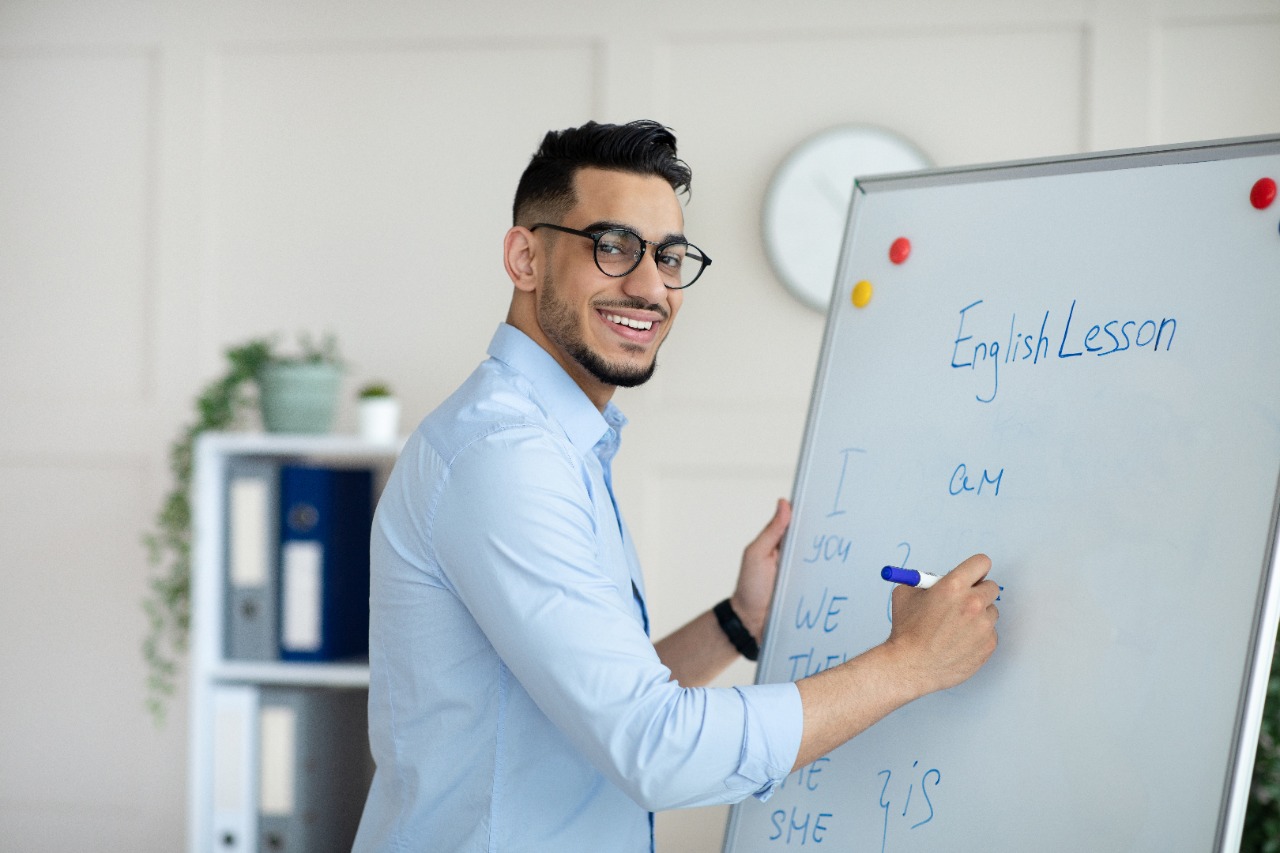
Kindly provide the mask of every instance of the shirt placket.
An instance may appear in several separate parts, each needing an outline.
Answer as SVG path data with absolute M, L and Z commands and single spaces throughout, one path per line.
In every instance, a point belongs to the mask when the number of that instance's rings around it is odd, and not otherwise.
M 620 436 L 616 428 L 610 427 L 593 449 L 601 465 L 604 483 L 609 496 L 615 522 L 622 542 L 624 555 L 632 552 L 628 532 L 620 514 L 612 486 L 611 462 L 620 446 Z M 645 599 L 635 578 L 634 566 L 628 561 L 627 567 L 634 598 L 638 606 L 646 635 L 650 634 L 650 624 Z

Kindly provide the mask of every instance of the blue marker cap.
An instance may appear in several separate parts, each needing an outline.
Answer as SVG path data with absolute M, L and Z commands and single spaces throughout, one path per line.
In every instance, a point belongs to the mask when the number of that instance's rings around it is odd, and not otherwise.
M 911 586 L 916 586 L 920 585 L 921 575 L 919 571 L 891 566 L 885 566 L 882 570 L 881 575 L 884 580 Z

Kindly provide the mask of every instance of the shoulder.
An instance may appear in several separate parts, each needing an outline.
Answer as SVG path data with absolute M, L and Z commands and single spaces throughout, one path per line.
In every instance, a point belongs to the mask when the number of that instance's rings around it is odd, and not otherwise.
M 571 461 L 574 454 L 567 436 L 539 400 L 534 388 L 522 375 L 493 360 L 484 363 L 448 398 L 422 422 L 414 437 L 430 446 L 446 466 L 451 468 L 458 463 L 490 458 L 496 463 L 516 463 L 521 452 L 539 455 L 550 454 Z
M 527 379 L 493 359 L 481 365 L 453 394 L 424 419 L 401 452 L 400 466 L 412 469 L 438 499 L 445 493 L 469 500 L 497 500 L 542 484 L 579 492 L 584 486 L 585 463 L 562 428 L 541 403 Z

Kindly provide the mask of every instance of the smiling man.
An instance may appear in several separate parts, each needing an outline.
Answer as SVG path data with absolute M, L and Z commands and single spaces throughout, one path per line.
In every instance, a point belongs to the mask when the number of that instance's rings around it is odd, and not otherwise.
M 651 377 L 689 286 L 700 280 L 712 260 L 684 237 L 679 193 L 692 179 L 669 130 L 651 121 L 618 126 L 592 123 L 547 135 L 520 179 L 503 254 L 513 290 L 510 308 L 489 346 L 489 359 L 410 436 L 384 491 L 373 526 L 370 649 L 370 740 L 377 769 L 356 842 L 356 851 L 652 851 L 654 810 L 767 797 L 792 769 L 811 762 L 908 700 L 964 679 L 994 650 L 995 584 L 983 580 L 990 562 L 971 557 L 930 591 L 895 590 L 893 634 L 883 646 L 798 684 L 705 688 L 740 653 L 754 659 L 768 611 L 790 507 L 781 500 L 771 522 L 745 550 L 734 594 L 657 644 L 651 642 L 643 579 L 631 538 L 613 496 L 611 467 L 625 419 L 611 400 L 617 387 L 636 386 Z
M 683 289 L 693 283 L 710 260 L 682 236 L 683 214 L 671 184 L 661 176 L 584 167 L 574 174 L 572 187 L 579 204 L 559 223 L 529 221 L 554 210 L 554 205 L 540 205 L 535 197 L 516 210 L 517 226 L 508 232 L 505 247 L 506 268 L 516 288 L 507 322 L 521 330 L 551 354 L 600 409 L 605 408 L 616 386 L 631 387 L 645 382 L 655 370 L 657 350 L 668 333 L 683 300 Z M 596 270 L 580 263 L 594 257 Z

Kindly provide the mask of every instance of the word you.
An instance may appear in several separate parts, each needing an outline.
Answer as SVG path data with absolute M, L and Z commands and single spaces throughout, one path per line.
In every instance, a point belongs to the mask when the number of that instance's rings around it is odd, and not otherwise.
M 1016 313 L 1011 316 L 1007 338 L 1003 334 L 998 338 L 974 334 L 965 328 L 980 321 L 982 300 L 977 300 L 961 308 L 950 364 L 953 369 L 981 370 L 989 375 L 989 383 L 974 398 L 981 403 L 993 403 L 999 389 L 1001 365 L 1033 366 L 1052 361 L 1068 360 L 1088 355 L 1104 357 L 1146 350 L 1152 353 L 1171 350 L 1177 329 L 1177 318 L 1143 319 L 1105 318 L 1092 322 L 1076 318 L 1077 300 L 1073 299 L 1064 318 L 1046 309 L 1036 331 L 1034 324 L 1020 328 Z

